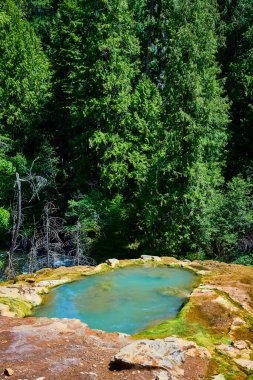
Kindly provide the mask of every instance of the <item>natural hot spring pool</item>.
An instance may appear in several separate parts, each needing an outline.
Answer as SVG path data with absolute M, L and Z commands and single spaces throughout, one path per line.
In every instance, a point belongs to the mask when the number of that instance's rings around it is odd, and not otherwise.
M 180 307 L 192 290 L 196 281 L 197 276 L 193 273 L 187 270 L 175 268 L 138 266 L 120 269 L 104 274 L 100 274 L 89 276 L 82 280 L 63 285 L 53 290 L 47 298 L 44 305 L 36 309 L 34 315 L 40 317 L 77 318 L 86 323 L 92 328 L 97 329 L 101 329 L 110 332 L 117 331 L 132 334 L 142 330 L 149 326 L 157 324 L 176 316 Z

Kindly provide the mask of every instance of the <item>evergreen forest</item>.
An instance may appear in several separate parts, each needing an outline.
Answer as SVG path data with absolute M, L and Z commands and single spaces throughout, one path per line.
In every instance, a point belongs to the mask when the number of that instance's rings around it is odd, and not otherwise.
M 9 277 L 20 271 L 31 273 L 44 267 L 54 267 L 61 264 L 74 265 L 99 263 L 110 257 L 121 258 L 136 258 L 142 253 L 171 256 L 191 260 L 211 259 L 253 266 L 253 0 L 0 0 L 0 258 L 2 274 Z

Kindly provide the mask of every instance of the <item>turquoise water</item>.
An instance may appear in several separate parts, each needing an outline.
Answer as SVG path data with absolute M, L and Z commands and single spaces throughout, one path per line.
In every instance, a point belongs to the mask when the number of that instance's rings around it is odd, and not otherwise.
M 36 309 L 34 316 L 65 318 L 77 318 L 86 323 L 93 329 L 100 329 L 110 332 L 117 331 L 132 334 L 176 316 L 182 304 L 190 293 L 196 280 L 196 275 L 189 271 L 178 268 L 172 268 L 139 266 L 115 270 L 105 274 L 100 274 L 87 277 L 83 280 L 60 286 L 52 291 L 44 305 Z

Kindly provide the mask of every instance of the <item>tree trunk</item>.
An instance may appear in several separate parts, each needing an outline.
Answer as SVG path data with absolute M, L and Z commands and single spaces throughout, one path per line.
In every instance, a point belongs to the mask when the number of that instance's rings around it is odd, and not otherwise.
M 47 258 L 47 263 L 49 269 L 51 267 L 50 258 L 49 236 L 50 225 L 49 220 L 49 205 L 47 204 L 45 208 L 46 219 L 45 232 L 45 246 Z

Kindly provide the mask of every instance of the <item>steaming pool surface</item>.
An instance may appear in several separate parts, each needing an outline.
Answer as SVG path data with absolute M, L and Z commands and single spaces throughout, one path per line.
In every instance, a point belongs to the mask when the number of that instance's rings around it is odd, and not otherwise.
M 158 324 L 166 320 L 174 318 L 177 314 L 184 301 L 190 294 L 193 288 L 197 278 L 195 274 L 187 270 L 175 268 L 138 266 L 121 269 L 117 269 L 108 273 L 88 276 L 82 280 L 63 285 L 53 290 L 47 298 L 45 304 L 35 310 L 34 316 L 41 317 L 72 318 L 77 318 L 88 324 L 90 328 L 99 329 L 110 332 L 116 331 L 131 334 L 135 333 L 153 325 Z

